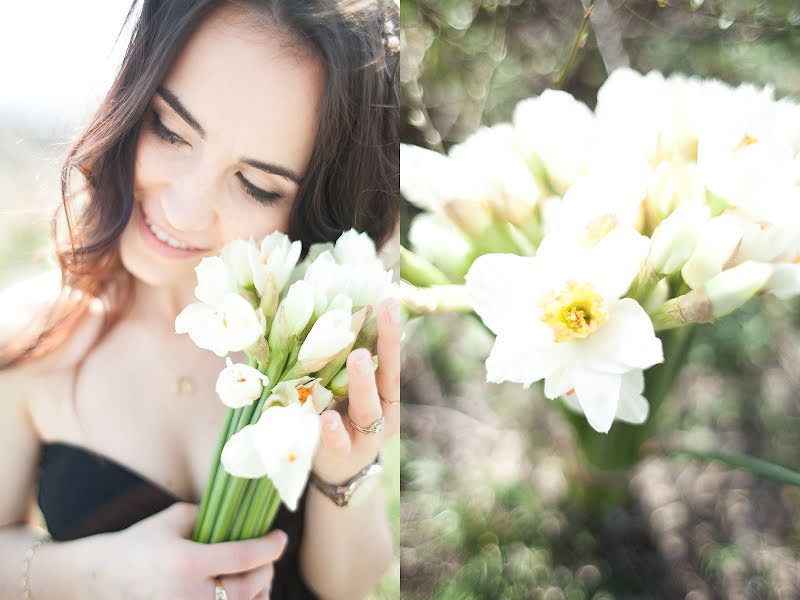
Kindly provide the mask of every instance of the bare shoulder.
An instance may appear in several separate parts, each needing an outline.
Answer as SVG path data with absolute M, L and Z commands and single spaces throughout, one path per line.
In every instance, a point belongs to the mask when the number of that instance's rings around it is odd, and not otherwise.
M 62 292 L 61 275 L 59 269 L 52 269 L 14 283 L 0 291 L 0 344 L 5 344 L 13 340 L 14 336 L 28 336 L 37 334 L 44 330 L 48 313 Z M 89 311 L 88 317 L 79 324 L 64 345 L 48 355 L 1 372 L 0 377 L 6 380 L 34 376 L 38 379 L 46 377 L 50 374 L 70 369 L 76 364 L 98 332 L 101 321 L 101 310 L 96 307 Z
M 0 370 L 0 435 L 4 450 L 0 459 L 0 469 L 11 483 L 0 497 L 0 526 L 24 522 L 29 514 L 31 495 L 35 487 L 36 465 L 40 444 L 40 438 L 31 407 L 42 390 L 56 383 L 54 378 L 68 367 L 79 344 L 71 343 L 41 359 Z M 0 291 L 0 344 L 6 345 L 15 341 L 13 336 L 20 336 L 25 329 L 33 336 L 46 322 L 47 313 L 59 296 L 61 289 L 61 275 L 57 270 L 46 272 L 11 285 Z M 90 328 L 84 327 L 80 335 L 86 337 Z

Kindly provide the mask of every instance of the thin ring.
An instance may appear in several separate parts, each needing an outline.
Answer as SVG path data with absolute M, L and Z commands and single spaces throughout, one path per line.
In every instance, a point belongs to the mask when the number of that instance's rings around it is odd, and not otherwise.
M 228 600 L 227 594 L 223 586 L 222 582 L 221 577 L 217 576 L 215 579 L 215 600 Z
M 393 401 L 389 401 L 385 400 L 379 393 L 379 398 L 381 402 L 391 405 L 392 404 L 399 404 L 400 402 L 400 400 Z
M 367 434 L 376 434 L 383 430 L 384 422 L 384 418 L 385 417 L 381 416 L 366 427 L 361 427 L 355 423 L 348 417 L 352 426 L 362 433 Z

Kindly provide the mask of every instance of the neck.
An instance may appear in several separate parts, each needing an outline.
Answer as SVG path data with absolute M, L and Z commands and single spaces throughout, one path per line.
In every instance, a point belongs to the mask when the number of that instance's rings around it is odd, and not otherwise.
M 161 322 L 172 330 L 176 316 L 189 304 L 197 301 L 194 294 L 195 283 L 191 282 L 177 286 L 153 286 L 135 278 L 134 290 L 135 300 L 132 314 L 144 317 L 149 320 Z

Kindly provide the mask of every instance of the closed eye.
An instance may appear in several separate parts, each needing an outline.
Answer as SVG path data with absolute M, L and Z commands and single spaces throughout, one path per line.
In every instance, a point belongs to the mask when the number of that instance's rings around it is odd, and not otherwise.
M 159 138 L 168 143 L 173 144 L 187 143 L 185 140 L 165 126 L 155 111 L 152 112 L 152 117 L 148 122 L 149 127 Z
M 245 192 L 246 193 L 257 201 L 265 205 L 269 205 L 273 204 L 281 197 L 281 193 L 272 192 L 261 189 L 253 184 L 243 176 L 241 172 L 237 172 L 236 175 L 240 181 Z

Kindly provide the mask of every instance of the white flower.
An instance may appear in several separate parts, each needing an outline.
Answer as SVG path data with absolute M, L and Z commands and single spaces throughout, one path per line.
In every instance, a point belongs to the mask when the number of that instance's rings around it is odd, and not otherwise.
M 655 272 L 664 275 L 669 275 L 682 268 L 693 252 L 703 229 L 710 216 L 710 209 L 704 204 L 690 202 L 681 205 L 670 215 L 656 227 L 651 239 L 650 248 L 647 260 Z
M 224 404 L 232 408 L 237 408 L 248 406 L 260 397 L 264 389 L 269 383 L 268 377 L 249 365 L 238 363 L 234 364 L 229 357 L 226 357 L 226 367 L 219 374 L 215 388 L 216 392 Z
M 204 257 L 195 268 L 198 283 L 195 289 L 195 296 L 202 302 L 213 306 L 221 304 L 228 293 L 237 293 L 236 284 L 233 275 L 225 261 L 219 256 Z
M 413 218 L 411 222 L 408 235 L 413 251 L 438 267 L 455 279 L 461 278 L 469 265 L 470 255 L 472 251 L 471 244 L 458 229 L 440 215 L 429 213 L 421 213 Z
M 298 403 L 281 406 L 274 406 L 266 410 L 256 424 L 248 425 L 230 438 L 223 448 L 221 458 L 222 467 L 233 476 L 247 478 L 258 478 L 268 476 L 288 508 L 294 511 L 307 480 L 320 437 L 320 420 L 311 403 Z
M 614 419 L 623 421 L 633 424 L 641 424 L 645 422 L 649 413 L 649 403 L 642 393 L 644 389 L 644 375 L 642 369 L 634 369 L 623 374 L 621 383 L 619 400 Z M 561 396 L 566 405 L 577 412 L 585 413 L 574 389 Z
M 322 368 L 335 356 L 355 340 L 355 335 L 351 329 L 351 310 L 339 309 L 333 309 L 323 314 L 313 325 L 299 351 L 298 358 L 298 368 L 304 373 L 314 372 Z
M 188 333 L 193 342 L 199 347 L 210 350 L 219 356 L 224 357 L 230 352 L 244 350 L 252 345 L 265 333 L 266 323 L 263 313 L 254 309 L 244 298 L 234 293 L 226 293 L 217 307 L 203 302 L 189 304 L 175 319 L 175 333 Z
M 292 242 L 286 235 L 280 232 L 273 232 L 262 240 L 257 252 L 253 250 L 250 255 L 250 261 L 253 274 L 253 282 L 258 293 L 262 296 L 266 293 L 280 294 L 287 282 L 299 258 L 302 248 L 301 242 L 297 241 Z
M 701 232 L 697 245 L 692 254 L 681 269 L 681 274 L 685 282 L 693 289 L 700 287 L 722 271 L 725 266 L 732 258 L 738 249 L 742 239 L 742 227 L 739 221 L 732 216 L 723 214 L 708 220 Z
M 546 396 L 554 398 L 573 389 L 591 425 L 598 431 L 607 432 L 617 412 L 623 375 L 633 369 L 645 369 L 664 360 L 661 342 L 655 335 L 652 323 L 642 307 L 633 299 L 621 298 L 638 272 L 647 246 L 647 238 L 628 228 L 616 228 L 590 248 L 570 247 L 550 236 L 544 239 L 537 255 L 532 258 L 498 254 L 479 256 L 466 276 L 466 285 L 473 307 L 497 337 L 487 363 L 487 380 L 494 382 L 513 381 L 527 385 L 544 378 Z
M 738 308 L 764 288 L 771 278 L 773 270 L 771 265 L 752 261 L 746 261 L 730 269 L 723 271 L 707 282 L 704 289 L 711 303 L 713 317 L 718 318 L 726 315 Z
M 270 342 L 274 347 L 282 340 L 299 334 L 307 325 L 312 315 L 314 308 L 314 288 L 303 279 L 292 284 L 280 304 L 270 331 Z
M 539 96 L 523 100 L 516 105 L 513 115 L 513 122 L 521 150 L 527 159 L 537 164 L 547 181 L 556 193 L 560 195 L 585 172 L 586 166 L 595 137 L 596 126 L 594 116 L 588 107 L 567 93 L 553 90 L 547 90 Z
M 301 378 L 285 381 L 280 383 L 274 387 L 271 394 L 267 400 L 268 403 L 273 402 L 279 402 L 285 406 L 295 402 L 304 403 L 310 401 L 314 408 L 317 414 L 321 414 L 328 406 L 333 398 L 333 394 L 320 383 L 320 379 L 306 376 Z
M 319 316 L 328 309 L 333 299 L 341 295 L 349 297 L 354 308 L 369 306 L 376 308 L 384 298 L 398 294 L 392 282 L 392 272 L 385 269 L 383 264 L 375 251 L 374 243 L 365 233 L 357 234 L 351 231 L 343 234 L 332 249 L 324 250 L 309 263 L 305 260 L 297 269 L 305 272 L 303 279 L 313 287 L 315 296 L 314 315 Z
M 225 245 L 221 252 L 222 259 L 228 267 L 231 274 L 236 284 L 242 288 L 246 288 L 253 284 L 253 275 L 251 263 L 251 256 L 258 252 L 258 247 L 252 238 L 247 241 L 239 239 L 232 241 Z

